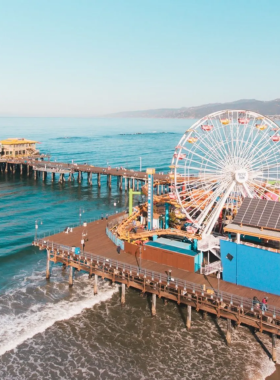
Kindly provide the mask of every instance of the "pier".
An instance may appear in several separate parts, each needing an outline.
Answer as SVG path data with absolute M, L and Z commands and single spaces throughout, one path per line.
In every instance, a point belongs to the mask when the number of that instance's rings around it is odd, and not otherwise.
M 99 167 L 88 164 L 67 163 L 52 161 L 43 161 L 39 159 L 31 158 L 2 158 L 0 161 L 0 173 L 10 173 L 15 174 L 16 172 L 22 175 L 33 176 L 34 180 L 36 180 L 41 177 L 45 181 L 49 175 L 54 183 L 56 179 L 61 183 L 68 181 L 76 181 L 81 184 L 83 180 L 86 180 L 89 185 L 92 185 L 94 180 L 93 176 L 96 175 L 95 179 L 98 187 L 101 188 L 101 176 L 106 176 L 107 180 L 107 186 L 110 190 L 112 187 L 112 177 L 117 178 L 117 188 L 121 191 L 123 190 L 128 191 L 130 188 L 138 191 L 142 184 L 147 183 L 148 177 L 145 172 L 125 168 Z M 156 191 L 158 194 L 167 192 L 168 190 L 167 185 L 171 182 L 168 174 L 155 174 L 155 179 L 157 188 Z
M 186 306 L 184 320 L 186 328 L 190 330 L 192 323 L 192 311 L 195 310 L 202 313 L 202 317 L 206 318 L 208 313 L 227 320 L 227 328 L 224 332 L 224 338 L 229 346 L 232 342 L 232 327 L 236 328 L 242 324 L 258 331 L 271 334 L 271 357 L 276 362 L 276 339 L 280 332 L 280 297 L 278 296 L 226 282 L 214 276 L 206 276 L 143 259 L 141 255 L 141 250 L 134 254 L 126 252 L 124 242 L 120 240 L 114 232 L 118 224 L 128 217 L 126 213 L 111 216 L 107 219 L 103 219 L 73 228 L 69 227 L 59 234 L 37 238 L 33 244 L 43 250 L 47 250 L 47 266 L 46 277 L 51 278 L 51 263 L 62 265 L 69 268 L 69 286 L 75 285 L 75 271 L 84 271 L 94 278 L 93 294 L 98 294 L 98 278 L 106 279 L 114 283 L 121 284 L 121 294 L 120 301 L 121 305 L 125 305 L 125 297 L 126 287 L 136 289 L 142 293 L 150 294 L 152 298 L 151 307 L 151 315 L 156 316 L 156 303 L 157 299 L 169 300 Z M 269 302 L 267 311 L 263 311 L 253 303 L 253 297 L 262 298 L 269 295 Z

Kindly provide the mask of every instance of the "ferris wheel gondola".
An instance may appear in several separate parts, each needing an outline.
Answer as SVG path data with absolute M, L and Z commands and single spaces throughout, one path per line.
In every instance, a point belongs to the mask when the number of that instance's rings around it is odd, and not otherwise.
M 278 185 L 280 178 L 280 136 L 276 133 L 279 129 L 278 125 L 268 118 L 255 112 L 243 110 L 227 110 L 213 113 L 199 120 L 187 130 L 177 145 L 172 159 L 171 190 L 185 215 L 204 236 L 210 235 L 213 229 L 223 213 L 227 213 L 231 217 L 235 215 L 245 197 L 275 200 L 279 200 L 280 192 Z M 272 137 L 270 130 L 275 131 Z

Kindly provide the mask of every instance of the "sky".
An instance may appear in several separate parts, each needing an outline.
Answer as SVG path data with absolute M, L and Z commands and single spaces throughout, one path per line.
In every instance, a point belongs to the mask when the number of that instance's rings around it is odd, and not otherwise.
M 0 116 L 97 116 L 116 112 L 148 109 L 189 107 L 209 103 L 232 101 L 240 99 L 272 100 L 280 97 L 280 25 L 279 20 L 280 0 L 94 0 L 0 0 Z

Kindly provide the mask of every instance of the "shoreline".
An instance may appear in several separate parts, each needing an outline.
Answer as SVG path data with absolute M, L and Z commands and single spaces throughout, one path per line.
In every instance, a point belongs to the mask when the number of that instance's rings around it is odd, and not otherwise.
M 280 378 L 280 364 L 275 364 L 276 367 L 274 372 L 272 374 L 265 378 L 265 380 L 279 380 Z

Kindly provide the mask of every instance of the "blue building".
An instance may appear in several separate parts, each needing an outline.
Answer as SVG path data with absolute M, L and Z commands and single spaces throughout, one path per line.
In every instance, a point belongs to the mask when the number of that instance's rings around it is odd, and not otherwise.
M 223 269 L 223 279 L 229 282 L 267 292 L 280 295 L 280 252 L 279 248 L 280 236 L 280 202 L 269 200 L 262 200 L 245 198 L 233 222 L 223 229 L 229 233 L 229 240 L 220 240 L 221 248 L 221 257 Z

